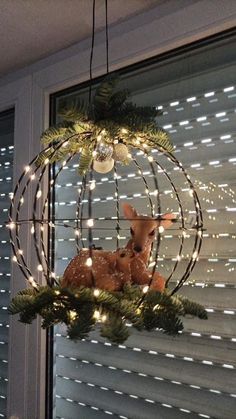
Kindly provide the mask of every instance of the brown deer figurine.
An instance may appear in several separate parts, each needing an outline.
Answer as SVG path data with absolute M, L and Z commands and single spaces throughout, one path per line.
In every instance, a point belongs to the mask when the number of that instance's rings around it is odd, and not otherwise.
M 175 220 L 174 214 L 164 214 L 161 219 L 157 219 L 144 215 L 139 215 L 135 209 L 130 205 L 126 203 L 122 205 L 125 218 L 129 220 L 131 224 L 131 237 L 125 248 L 119 249 L 115 252 L 100 250 L 92 250 L 92 261 L 90 258 L 90 253 L 88 249 L 81 250 L 78 255 L 73 258 L 66 269 L 62 281 L 62 287 L 77 287 L 82 286 L 99 288 L 110 291 L 117 291 L 122 290 L 124 284 L 128 282 L 132 284 L 145 285 L 149 284 L 151 277 L 151 272 L 147 268 L 152 245 L 158 227 L 168 228 Z M 161 292 L 165 289 L 165 280 L 158 272 L 154 272 L 151 288 Z

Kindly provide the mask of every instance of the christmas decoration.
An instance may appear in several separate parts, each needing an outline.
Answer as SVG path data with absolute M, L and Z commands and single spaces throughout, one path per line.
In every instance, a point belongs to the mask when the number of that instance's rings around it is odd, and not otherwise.
M 94 153 L 95 157 L 95 161 L 97 161 L 101 162 L 109 160 L 112 157 L 113 153 L 113 147 L 102 142 L 98 142 L 97 146 Z
M 111 171 L 114 165 L 114 159 L 110 158 L 107 160 L 102 161 L 94 160 L 93 163 L 93 169 L 98 173 L 107 173 Z
M 95 325 L 99 325 L 101 335 L 115 343 L 122 343 L 129 335 L 128 322 L 138 330 L 151 330 L 157 328 L 168 334 L 176 334 L 183 329 L 181 317 L 190 314 L 206 319 L 207 315 L 203 307 L 176 294 L 189 277 L 197 261 L 202 242 L 203 222 L 200 203 L 192 181 L 181 164 L 172 153 L 174 149 L 167 133 L 156 123 L 159 112 L 155 107 L 140 107 L 128 100 L 129 90 L 118 90 L 118 76 L 113 74 L 108 74 L 97 88 L 93 97 L 90 83 L 88 103 L 79 99 L 61 105 L 59 111 L 61 122 L 42 133 L 42 140 L 46 147 L 25 168 L 12 194 L 8 225 L 13 253 L 13 258 L 30 286 L 20 292 L 13 298 L 9 309 L 12 314 L 18 314 L 22 323 L 31 323 L 37 315 L 41 316 L 43 329 L 62 322 L 67 325 L 68 336 L 72 339 L 86 338 Z M 115 190 L 112 200 L 115 204 L 115 215 L 101 217 L 103 221 L 113 223 L 117 248 L 106 251 L 94 249 L 93 237 L 94 225 L 92 199 L 95 186 L 94 171 L 101 173 L 112 172 L 113 178 L 110 182 Z M 131 224 L 131 238 L 126 247 L 119 250 L 120 233 L 122 229 L 120 223 L 119 166 L 127 163 L 133 165 L 145 190 L 150 216 L 141 216 L 129 205 L 124 206 L 124 214 Z M 55 195 L 55 185 L 61 172 L 74 157 L 79 157 L 76 164 L 81 180 L 73 218 L 67 220 L 56 218 L 54 209 Z M 73 229 L 77 254 L 67 268 L 63 278 L 59 279 L 54 271 L 54 240 L 56 227 Z M 163 228 L 170 226 L 173 222 L 178 223 L 180 246 L 171 271 L 166 280 L 156 271 Z M 186 223 L 184 208 L 170 173 L 158 159 L 160 152 L 184 178 L 185 188 L 189 189 L 194 222 L 190 226 Z M 158 179 L 159 172 L 163 173 L 178 203 L 178 214 L 163 214 Z M 185 270 L 176 280 L 174 287 L 168 288 L 181 260 L 186 231 L 193 233 L 193 247 Z M 149 166 L 155 189 L 151 191 L 139 162 L 136 157 L 136 152 L 141 153 Z M 95 28 L 93 23 L 92 44 L 90 59 L 90 81 L 92 82 L 92 63 Z M 31 232 L 33 245 L 28 258 L 28 236 Z M 85 230 L 88 250 L 82 250 Z M 46 286 L 38 284 L 41 276 L 45 278 Z M 107 73 L 109 73 L 108 59 L 108 41 L 107 37 Z M 93 7 L 93 22 L 95 22 L 95 7 Z M 146 237 L 144 246 L 140 237 Z M 32 200 L 32 212 L 28 205 Z M 108 32 L 106 20 L 106 38 Z M 30 214 L 26 220 L 25 214 Z
M 119 143 L 114 145 L 114 150 L 113 157 L 116 161 L 125 162 L 127 160 L 129 152 L 128 148 L 125 144 Z

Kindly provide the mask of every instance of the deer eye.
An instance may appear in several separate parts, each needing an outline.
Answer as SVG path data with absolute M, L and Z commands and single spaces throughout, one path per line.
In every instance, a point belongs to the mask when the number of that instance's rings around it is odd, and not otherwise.
M 134 231 L 131 227 L 130 229 L 130 232 L 132 236 L 134 235 Z
M 149 233 L 149 236 L 154 236 L 155 234 L 155 229 L 153 230 Z

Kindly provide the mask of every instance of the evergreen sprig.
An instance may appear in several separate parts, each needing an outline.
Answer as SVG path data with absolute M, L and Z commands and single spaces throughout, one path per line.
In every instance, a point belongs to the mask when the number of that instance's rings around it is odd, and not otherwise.
M 144 299 L 141 299 L 143 295 L 142 289 L 135 285 L 126 284 L 122 292 L 110 292 L 103 290 L 99 290 L 99 293 L 94 293 L 94 289 L 81 287 L 76 289 L 64 288 L 60 286 L 41 286 L 36 290 L 32 288 L 28 288 L 19 292 L 12 300 L 9 309 L 10 314 L 19 314 L 19 320 L 24 323 L 29 324 L 39 315 L 42 317 L 42 327 L 46 328 L 59 323 L 63 323 L 67 325 L 68 337 L 74 340 L 86 338 L 93 329 L 95 324 L 99 321 L 101 336 L 108 338 L 111 342 L 118 343 L 124 342 L 128 337 L 130 333 L 130 327 L 127 327 L 127 322 L 131 323 L 133 327 L 139 330 L 152 330 L 159 327 L 164 333 L 175 335 L 184 328 L 180 317 L 190 314 L 203 319 L 207 319 L 207 314 L 202 306 L 181 296 L 171 296 L 166 293 L 161 293 L 151 290 L 146 294 Z
M 82 157 L 79 163 L 80 167 L 79 171 L 82 175 L 89 169 L 92 159 L 92 152 L 96 146 L 98 136 L 102 135 L 104 144 L 113 145 L 115 140 L 125 144 L 130 147 L 142 148 L 145 143 L 145 151 L 148 152 L 147 146 L 151 149 L 156 148 L 163 152 L 172 152 L 173 148 L 168 135 L 163 129 L 158 126 L 156 119 L 160 112 L 155 107 L 145 106 L 138 106 L 127 100 L 129 96 L 129 92 L 127 89 L 117 90 L 119 78 L 115 75 L 109 75 L 104 80 L 97 88 L 90 105 L 83 100 L 79 99 L 72 99 L 71 102 L 62 102 L 58 112 L 61 119 L 60 123 L 47 129 L 41 136 L 43 143 L 49 146 L 49 152 L 44 152 L 38 157 L 37 165 L 43 164 L 45 158 L 49 158 L 51 163 L 64 159 L 69 154 L 73 154 L 82 151 Z M 51 150 L 52 156 L 49 155 Z

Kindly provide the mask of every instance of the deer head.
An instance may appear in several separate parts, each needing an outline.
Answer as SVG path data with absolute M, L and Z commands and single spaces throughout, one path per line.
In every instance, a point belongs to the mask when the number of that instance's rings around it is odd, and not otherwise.
M 135 209 L 130 205 L 124 202 L 123 207 L 123 211 L 125 218 L 129 220 L 131 224 L 130 230 L 131 234 L 131 244 L 129 241 L 129 246 L 132 245 L 132 250 L 136 253 L 140 253 L 146 251 L 150 251 L 151 245 L 155 238 L 156 232 L 158 227 L 162 226 L 164 229 L 170 227 L 175 220 L 175 214 L 167 213 L 158 218 L 154 218 L 147 216 L 143 215 L 139 215 Z

